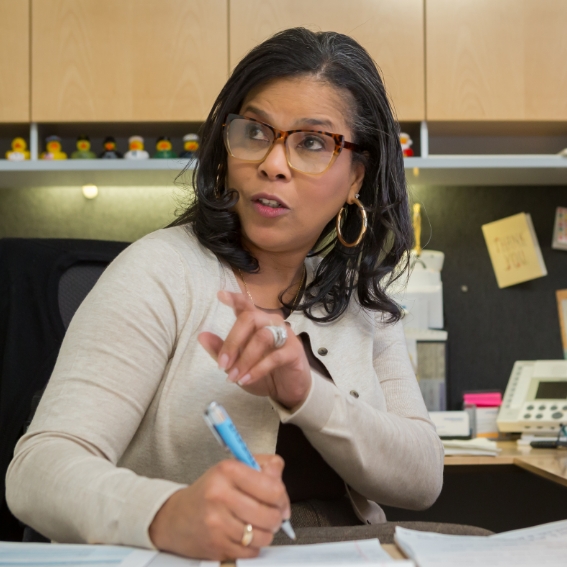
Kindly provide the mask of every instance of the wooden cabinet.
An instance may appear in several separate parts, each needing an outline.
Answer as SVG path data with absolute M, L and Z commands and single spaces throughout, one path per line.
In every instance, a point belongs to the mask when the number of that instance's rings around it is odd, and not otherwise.
M 32 3 L 32 120 L 37 122 L 188 121 L 203 121 L 228 76 L 227 0 L 36 0 Z
M 276 32 L 290 27 L 304 26 L 316 31 L 332 30 L 351 35 L 367 49 L 383 72 L 387 90 L 394 103 L 399 121 L 417 121 L 425 117 L 424 90 L 424 71 L 423 0 L 294 0 L 230 0 L 230 63 L 231 69 L 253 47 Z
M 29 0 L 0 0 L 0 122 L 7 123 L 28 122 L 30 116 L 29 109 L 30 105 L 29 80 L 30 59 L 29 54 Z
M 567 121 L 567 1 L 560 0 L 426 0 L 426 78 L 427 120 L 450 120 L 461 121 L 484 120 L 529 121 Z

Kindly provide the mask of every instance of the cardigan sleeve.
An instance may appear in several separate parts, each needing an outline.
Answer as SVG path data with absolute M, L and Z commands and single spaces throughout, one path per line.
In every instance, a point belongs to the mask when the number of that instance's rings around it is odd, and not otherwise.
M 190 287 L 182 261 L 171 244 L 149 236 L 130 246 L 110 265 L 77 311 L 65 336 L 55 368 L 29 430 L 19 442 L 7 474 L 7 502 L 15 516 L 44 535 L 58 542 L 115 543 L 153 548 L 148 532 L 151 521 L 164 502 L 184 484 L 144 477 L 116 465 L 136 431 L 157 390 L 186 316 Z
M 444 451 L 442 444 L 429 417 L 410 362 L 401 323 L 389 324 L 378 322 L 376 327 L 373 366 L 386 400 L 386 411 L 375 408 L 361 399 L 357 399 L 336 387 L 334 383 L 317 373 L 312 371 L 312 387 L 306 401 L 293 413 L 274 403 L 283 423 L 292 423 L 301 427 L 309 441 L 350 487 L 368 499 L 381 504 L 417 510 L 431 506 L 439 495 L 442 485 Z

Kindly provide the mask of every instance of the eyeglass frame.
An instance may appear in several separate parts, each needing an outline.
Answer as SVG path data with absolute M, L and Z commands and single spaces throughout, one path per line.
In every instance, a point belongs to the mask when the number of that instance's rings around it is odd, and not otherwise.
M 294 170 L 310 175 L 320 175 L 326 172 L 333 164 L 343 149 L 350 150 L 357 153 L 362 153 L 363 149 L 360 145 L 346 141 L 344 135 L 325 131 L 312 130 L 306 129 L 295 129 L 288 131 L 279 130 L 271 125 L 252 118 L 228 112 L 222 125 L 223 129 L 223 138 L 225 146 L 228 152 L 233 158 L 250 163 L 262 163 L 267 157 L 272 150 L 278 140 L 282 139 L 284 146 L 286 158 L 289 167 Z M 335 147 L 330 162 L 323 171 L 316 173 L 306 172 L 293 166 L 290 162 L 288 147 L 286 143 L 288 137 L 292 134 L 300 132 L 318 134 L 323 134 L 332 137 L 335 142 Z M 274 138 L 264 157 L 259 160 L 248 160 L 236 157 L 232 152 L 228 140 L 228 135 L 230 124 L 234 119 L 241 119 L 260 124 L 270 129 L 274 133 Z

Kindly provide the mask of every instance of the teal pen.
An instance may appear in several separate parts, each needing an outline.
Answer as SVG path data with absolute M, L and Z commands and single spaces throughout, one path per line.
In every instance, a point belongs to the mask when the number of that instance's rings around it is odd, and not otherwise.
M 204 418 L 218 442 L 224 447 L 231 452 L 236 459 L 256 470 L 261 471 L 260 467 L 249 450 L 223 406 L 215 402 L 211 402 L 205 411 Z M 280 527 L 291 539 L 296 540 L 296 535 L 289 520 L 285 520 Z

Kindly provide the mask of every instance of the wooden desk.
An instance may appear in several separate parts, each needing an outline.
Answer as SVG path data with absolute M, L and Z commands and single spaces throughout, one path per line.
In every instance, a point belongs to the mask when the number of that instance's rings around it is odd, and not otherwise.
M 514 465 L 559 484 L 567 487 L 567 449 L 536 449 L 529 447 L 520 447 L 514 442 L 498 442 L 498 447 L 502 450 L 497 457 L 473 456 L 445 456 L 445 466 L 466 465 Z
M 383 549 L 394 559 L 399 560 L 407 559 L 397 547 L 395 544 L 381 544 Z
M 445 461 L 444 482 L 442 491 L 434 505 L 427 510 L 415 511 L 383 506 L 389 521 L 424 521 L 474 525 L 498 532 L 507 531 L 550 522 L 567 519 L 567 449 L 534 449 L 530 447 L 518 447 L 515 442 L 502 442 L 497 445 L 503 450 L 495 457 L 461 456 L 446 456 Z

